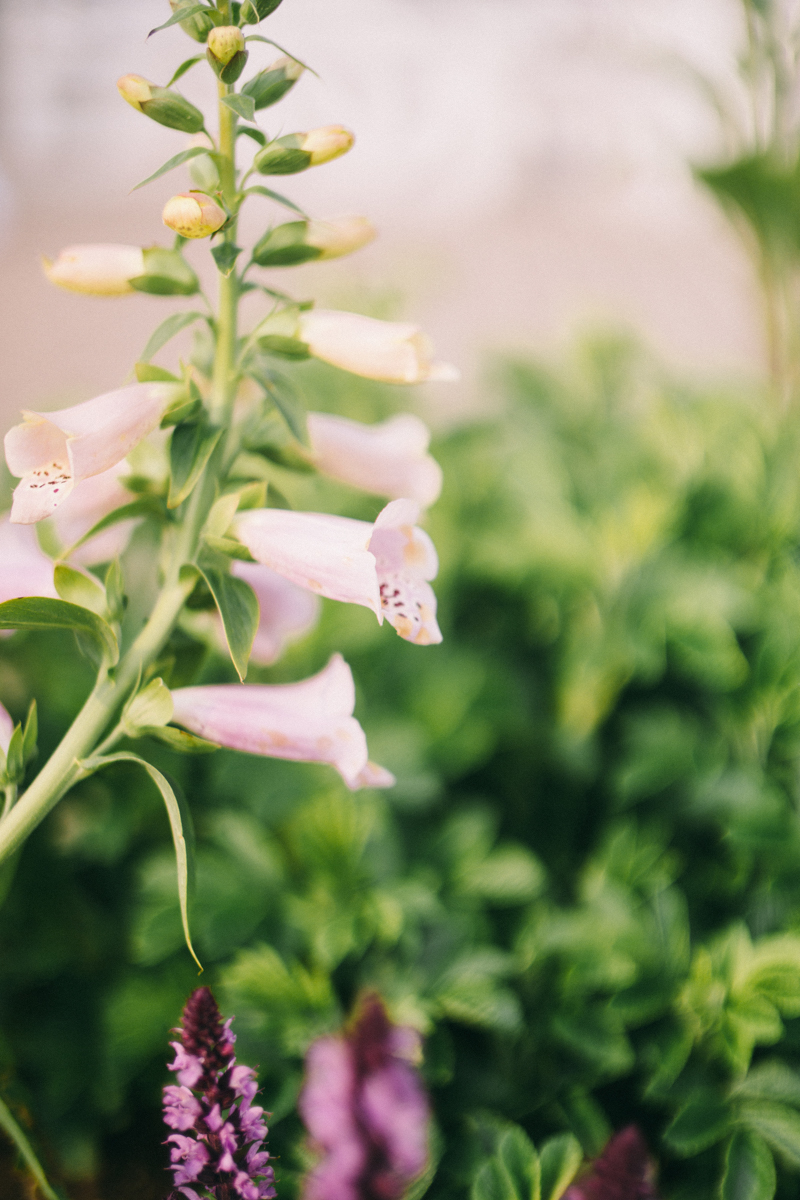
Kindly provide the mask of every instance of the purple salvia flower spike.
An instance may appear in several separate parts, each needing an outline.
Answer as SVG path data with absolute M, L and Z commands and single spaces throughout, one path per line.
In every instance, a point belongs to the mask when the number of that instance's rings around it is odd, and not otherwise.
M 319 1164 L 304 1178 L 302 1200 L 397 1200 L 424 1169 L 428 1159 L 429 1106 L 424 1087 L 412 1061 L 419 1056 L 419 1038 L 413 1030 L 394 1027 L 378 994 L 370 993 L 361 1000 L 354 1020 L 342 1036 L 320 1038 L 309 1049 L 306 1062 L 306 1081 L 298 1105 L 313 1142 L 324 1153 Z
M 169 1128 L 179 1131 L 168 1135 L 174 1189 L 169 1200 L 270 1200 L 275 1196 L 274 1173 L 262 1144 L 267 1132 L 263 1108 L 251 1105 L 258 1091 L 254 1069 L 235 1063 L 231 1019 L 223 1022 L 212 993 L 205 986 L 193 992 L 184 1009 L 178 1041 L 172 1043 L 176 1055 L 169 1068 L 177 1073 L 178 1084 L 164 1087 L 164 1119 Z

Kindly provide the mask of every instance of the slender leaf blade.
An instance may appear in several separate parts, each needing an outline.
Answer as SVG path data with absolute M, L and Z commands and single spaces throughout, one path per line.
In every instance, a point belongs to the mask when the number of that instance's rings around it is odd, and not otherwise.
M 583 1157 L 582 1149 L 577 1139 L 570 1132 L 549 1138 L 542 1147 L 539 1155 L 541 1170 L 541 1200 L 559 1200 L 575 1176 L 581 1164 Z
M 279 193 L 265 186 L 258 185 L 247 188 L 246 195 L 255 194 L 263 195 L 282 205 L 306 219 L 309 219 L 307 213 L 291 200 Z M 252 131 L 243 129 L 241 132 L 251 133 Z
M 309 445 L 309 440 L 306 421 L 306 412 L 290 384 L 281 376 L 255 362 L 248 368 L 247 373 L 263 388 L 278 410 L 295 438 L 304 445 Z
M 197 55 L 185 60 L 176 70 L 166 85 L 167 89 L 176 82 L 196 64 L 204 59 L 205 55 Z
M 5 1103 L 0 1098 L 0 1126 L 15 1146 L 45 1200 L 62 1200 L 62 1198 L 51 1186 L 28 1138 Z
M 167 504 L 170 509 L 177 507 L 191 493 L 208 461 L 223 431 L 204 422 L 177 424 L 172 435 L 170 452 L 171 476 L 169 493 Z
M 177 10 L 167 21 L 151 30 L 148 34 L 148 39 L 153 34 L 202 12 L 211 13 L 215 11 L 205 4 L 196 4 L 189 6 L 185 6 Z
M 60 554 L 62 559 L 68 558 L 72 552 L 88 541 L 97 534 L 110 527 L 125 520 L 148 515 L 164 515 L 163 501 L 159 497 L 152 495 L 145 495 L 107 514 L 97 522 L 76 541 Z
M 246 121 L 255 122 L 255 102 L 252 97 L 242 93 L 236 93 L 228 96 L 222 97 L 221 102 L 229 108 L 237 115 Z
M 213 742 L 170 725 L 164 726 L 141 726 L 138 731 L 139 736 L 148 736 L 162 742 L 172 749 L 182 753 L 211 753 L 220 748 L 220 744 Z
M 180 791 L 159 770 L 135 753 L 122 751 L 109 755 L 83 761 L 82 765 L 90 772 L 118 762 L 129 762 L 143 767 L 159 790 L 166 808 L 175 848 L 179 900 L 184 937 L 188 950 L 202 972 L 203 968 L 194 950 L 191 938 L 188 913 L 190 878 L 193 873 L 194 863 L 191 816 Z
M 196 311 L 175 313 L 165 319 L 156 329 L 151 336 L 146 345 L 139 361 L 143 363 L 149 362 L 150 358 L 170 340 L 184 329 L 199 319 L 204 319 L 204 314 Z
M 100 649 L 103 659 L 107 665 L 114 666 L 119 658 L 119 649 L 116 637 L 112 629 L 101 617 L 84 607 L 58 599 L 43 597 L 26 597 L 0 602 L 0 629 L 21 629 L 38 630 L 58 628 L 68 628 L 87 637 Z
M 130 190 L 135 191 L 145 186 L 159 177 L 195 157 L 202 154 L 206 154 L 213 155 L 213 151 L 206 147 L 199 147 L 195 146 L 179 153 L 171 158 L 165 163 L 154 173 L 136 185 Z
M 251 587 L 242 580 L 216 568 L 199 568 L 213 596 L 222 621 L 231 659 L 242 682 L 247 674 L 249 658 L 259 621 L 260 613 L 258 600 Z

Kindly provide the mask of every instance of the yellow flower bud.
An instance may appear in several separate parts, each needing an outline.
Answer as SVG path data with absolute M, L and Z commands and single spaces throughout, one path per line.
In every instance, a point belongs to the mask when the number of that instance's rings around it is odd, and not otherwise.
M 212 29 L 208 36 L 207 47 L 219 62 L 225 65 L 238 53 L 245 49 L 244 37 L 240 29 L 236 26 L 223 26 Z
M 144 254 L 140 247 L 116 244 L 86 244 L 71 246 L 62 250 L 55 260 L 42 259 L 44 271 L 51 283 L 70 291 L 99 296 L 115 296 L 133 292 L 134 288 L 130 280 L 145 274 Z
M 142 103 L 149 101 L 152 97 L 151 89 L 155 86 L 143 77 L 135 74 L 126 74 L 117 81 L 118 90 L 123 99 L 138 111 L 143 112 Z
M 162 215 L 163 223 L 183 237 L 195 239 L 207 237 L 218 230 L 227 220 L 225 212 L 212 200 L 202 194 L 183 193 L 174 196 L 166 203 Z
M 300 148 L 311 156 L 310 165 L 319 165 L 327 162 L 349 151 L 354 142 L 354 134 L 342 126 L 333 125 L 315 129 L 301 136 Z
M 309 220 L 305 237 L 306 245 L 320 250 L 320 259 L 329 259 L 346 255 L 356 251 L 370 242 L 376 237 L 376 229 L 365 216 L 346 216 L 327 220 Z

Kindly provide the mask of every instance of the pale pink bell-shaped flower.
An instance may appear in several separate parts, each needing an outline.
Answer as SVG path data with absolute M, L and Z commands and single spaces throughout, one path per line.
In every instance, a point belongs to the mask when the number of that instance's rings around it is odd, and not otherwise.
M 297 586 L 262 564 L 235 560 L 231 566 L 231 573 L 249 584 L 258 599 L 260 612 L 259 623 L 249 660 L 257 665 L 270 666 L 280 657 L 286 644 L 301 637 L 313 628 L 319 617 L 319 600 L 307 590 Z
M 307 344 L 312 356 L 360 376 L 381 381 L 411 384 L 426 381 L 453 381 L 459 378 L 457 369 L 449 364 L 433 361 L 432 346 L 428 338 L 414 324 L 389 322 L 354 313 L 320 309 L 300 313 L 297 337 Z
M 391 786 L 394 781 L 390 774 L 368 762 L 366 739 L 362 728 L 352 714 L 355 704 L 355 691 L 351 669 L 337 653 L 320 673 L 299 683 L 276 685 L 241 684 L 200 686 L 173 690 L 174 721 L 196 734 L 229 748 L 255 754 L 298 761 L 330 763 L 353 791 L 363 786 Z
M 85 244 L 71 246 L 63 249 L 55 260 L 42 259 L 44 271 L 49 281 L 69 291 L 100 296 L 112 296 L 131 293 L 135 290 L 129 280 L 145 273 L 143 249 L 139 247 L 120 244 Z
M 49 413 L 23 411 L 24 423 L 13 427 L 5 436 L 6 461 L 12 474 L 23 477 L 15 490 L 11 518 L 14 523 L 29 524 L 50 516 L 67 497 L 77 482 L 108 470 L 123 459 L 132 448 L 157 426 L 165 410 L 180 393 L 179 385 L 151 382 L 135 384 L 100 396 L 73 407 Z
M 425 424 L 413 414 L 398 414 L 379 424 L 368 425 L 339 416 L 320 413 L 308 413 L 308 430 L 314 463 L 321 472 L 351 486 L 392 499 L 407 498 L 427 507 L 434 503 L 441 491 L 442 473 L 440 466 L 427 452 L 431 435 Z
M 132 502 L 135 497 L 120 483 L 120 477 L 130 473 L 130 465 L 124 460 L 108 470 L 76 484 L 66 501 L 57 509 L 52 518 L 59 541 L 64 549 L 70 547 L 104 517 L 113 511 Z M 138 519 L 132 518 L 121 521 L 97 534 L 75 550 L 69 557 L 72 564 L 87 566 L 107 562 L 122 554 L 127 546 Z
M 439 567 L 435 549 L 428 535 L 414 524 L 419 515 L 419 505 L 411 500 L 397 499 L 385 507 L 373 523 L 327 514 L 303 513 L 279 509 L 253 509 L 236 515 L 232 528 L 253 557 L 301 587 L 332 599 L 363 605 L 371 609 L 382 623 L 384 616 L 402 637 L 419 645 L 434 644 L 443 640 L 436 619 L 436 598 L 428 581 L 434 578 Z
M 34 529 L 11 524 L 7 513 L 0 518 L 0 603 L 21 597 L 36 596 L 59 598 L 53 580 L 53 562 L 41 549 Z
M 7 754 L 11 739 L 15 726 L 13 719 L 3 705 L 0 702 L 0 750 L 4 756 Z

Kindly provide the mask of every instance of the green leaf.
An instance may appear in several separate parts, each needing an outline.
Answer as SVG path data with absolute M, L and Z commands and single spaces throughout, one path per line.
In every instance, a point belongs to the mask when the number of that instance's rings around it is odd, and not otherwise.
M 583 1153 L 580 1143 L 572 1134 L 566 1133 L 549 1138 L 542 1147 L 539 1154 L 541 1177 L 541 1200 L 559 1200 L 577 1173 L 583 1158 Z
M 226 277 L 230 275 L 235 265 L 236 260 L 243 248 L 237 246 L 231 242 L 224 242 L 211 248 L 212 255 L 221 274 Z
M 142 293 L 157 295 L 195 295 L 199 290 L 199 279 L 189 264 L 178 250 L 155 246 L 143 250 L 144 268 L 143 274 L 130 278 L 129 283 L 134 289 Z
M 292 59 L 309 72 L 319 78 L 319 74 L 296 56 L 292 54 L 277 43 L 271 39 L 258 35 L 249 35 L 245 38 L 245 42 L 256 41 L 271 45 L 278 49 L 285 56 Z
M 585 1154 L 589 1157 L 596 1157 L 600 1155 L 612 1134 L 612 1130 L 605 1113 L 603 1109 L 594 1097 L 581 1088 L 575 1088 L 562 1098 L 561 1104 L 568 1123 L 582 1147 Z
M 39 597 L 27 597 L 0 602 L 0 629 L 26 629 L 37 630 L 57 628 L 68 628 L 88 637 L 98 648 L 106 665 L 113 666 L 117 663 L 119 656 L 117 640 L 110 626 L 101 618 L 87 608 L 58 599 Z
M 206 147 L 201 147 L 195 146 L 179 153 L 171 158 L 165 163 L 155 172 L 144 180 L 137 184 L 131 191 L 134 191 L 146 185 L 168 172 L 195 157 L 202 154 L 207 154 L 211 157 L 214 157 L 213 151 Z
M 772 1154 L 761 1137 L 746 1131 L 736 1131 L 727 1150 L 725 1169 L 721 1187 L 721 1200 L 772 1200 L 776 1189 L 776 1172 Z
M 169 88 L 195 65 L 204 59 L 206 55 L 197 55 L 186 60 L 178 67 L 173 75 L 165 86 Z
M 215 14 L 216 10 L 204 4 L 182 5 L 167 21 L 151 30 L 148 34 L 148 38 L 155 33 L 193 16 L 199 13 Z
M 203 421 L 179 424 L 172 433 L 170 452 L 171 477 L 167 504 L 170 509 L 177 507 L 190 494 L 197 482 L 221 436 L 222 430 Z
M 511 1182 L 507 1174 L 496 1159 L 491 1159 L 482 1166 L 473 1183 L 471 1190 L 471 1200 L 519 1200 L 512 1188 Z
M 182 753 L 210 753 L 219 749 L 220 745 L 178 728 L 169 725 L 165 726 L 143 726 L 138 729 L 137 736 L 148 736 L 165 744 L 172 749 Z
M 105 616 L 107 608 L 105 589 L 94 577 L 71 567 L 59 561 L 54 568 L 54 585 L 62 600 L 87 608 L 101 617 Z
M 769 1060 L 760 1063 L 749 1071 L 746 1077 L 736 1088 L 735 1095 L 751 1099 L 761 1099 L 774 1100 L 800 1107 L 800 1075 L 780 1060 Z
M 753 1132 L 759 1135 L 793 1167 L 800 1168 L 800 1114 L 783 1104 L 769 1101 L 749 1101 L 740 1105 L 739 1114 L 740 1122 Z
M 702 1091 L 692 1097 L 678 1113 L 664 1134 L 664 1140 L 675 1152 L 683 1157 L 689 1157 L 713 1145 L 720 1140 L 730 1131 L 731 1117 L 729 1106 L 719 1098 L 718 1094 L 708 1091 Z
M 63 551 L 61 557 L 66 558 L 74 551 L 100 532 L 122 521 L 141 516 L 150 515 L 164 516 L 164 503 L 159 497 L 151 495 L 144 495 L 128 504 L 114 510 L 103 517 L 67 549 Z
M 4 1102 L 0 1098 L 0 1126 L 15 1147 L 45 1200 L 62 1200 L 61 1196 L 51 1187 L 27 1137 Z
M 6 754 L 5 767 L 2 778 L 4 783 L 18 783 L 22 780 L 24 773 L 24 739 L 21 725 L 17 724 L 13 731 Z
M 241 135 L 245 135 L 256 141 L 260 146 L 264 146 L 267 140 L 266 136 L 259 128 L 239 127 L 237 130 L 237 136 Z
M 160 791 L 168 815 L 175 849 L 179 900 L 184 937 L 188 950 L 202 972 L 203 968 L 194 950 L 191 939 L 188 913 L 190 877 L 193 872 L 193 841 L 191 817 L 180 790 L 152 765 L 134 753 L 122 751 L 109 755 L 87 760 L 81 764 L 86 770 L 95 771 L 105 766 L 120 762 L 129 762 L 143 767 Z
M 134 730 L 142 727 L 165 726 L 172 720 L 174 708 L 170 692 L 160 677 L 156 677 L 135 695 L 127 707 L 124 716 L 124 725 Z
M 240 117 L 245 120 L 251 122 L 255 122 L 255 103 L 252 97 L 242 93 L 225 96 L 220 101 Z
M 196 321 L 205 318 L 203 313 L 192 311 L 172 314 L 159 325 L 149 339 L 141 356 L 140 362 L 147 363 L 153 355 L 182 330 Z
M 206 533 L 203 538 L 209 548 L 226 557 L 250 562 L 255 561 L 247 548 L 240 542 L 232 538 Z
M 500 1138 L 497 1149 L 497 1157 L 512 1183 L 515 1195 L 521 1200 L 540 1200 L 540 1166 L 539 1159 L 530 1140 L 521 1128 L 513 1127 L 505 1132 Z
M 251 587 L 242 580 L 218 569 L 200 567 L 201 572 L 213 596 L 222 621 L 232 661 L 241 680 L 246 677 L 251 648 L 258 626 L 260 613 L 258 601 Z
M 271 189 L 261 185 L 254 185 L 246 190 L 245 195 L 257 194 L 262 195 L 280 204 L 303 217 L 305 219 L 310 219 L 306 213 L 302 209 L 289 199 Z M 240 132 L 252 132 L 247 129 Z
M 135 364 L 134 369 L 136 376 L 138 382 L 142 382 L 159 381 L 181 383 L 180 379 L 172 373 L 162 368 L 147 362 L 140 361 Z
M 292 387 L 284 377 L 258 364 L 248 366 L 247 372 L 264 390 L 282 416 L 293 435 L 304 445 L 309 445 L 305 410 Z
M 38 729 L 38 718 L 36 701 L 32 700 L 30 704 L 24 727 L 23 736 L 23 759 L 26 764 L 36 755 L 37 751 Z

